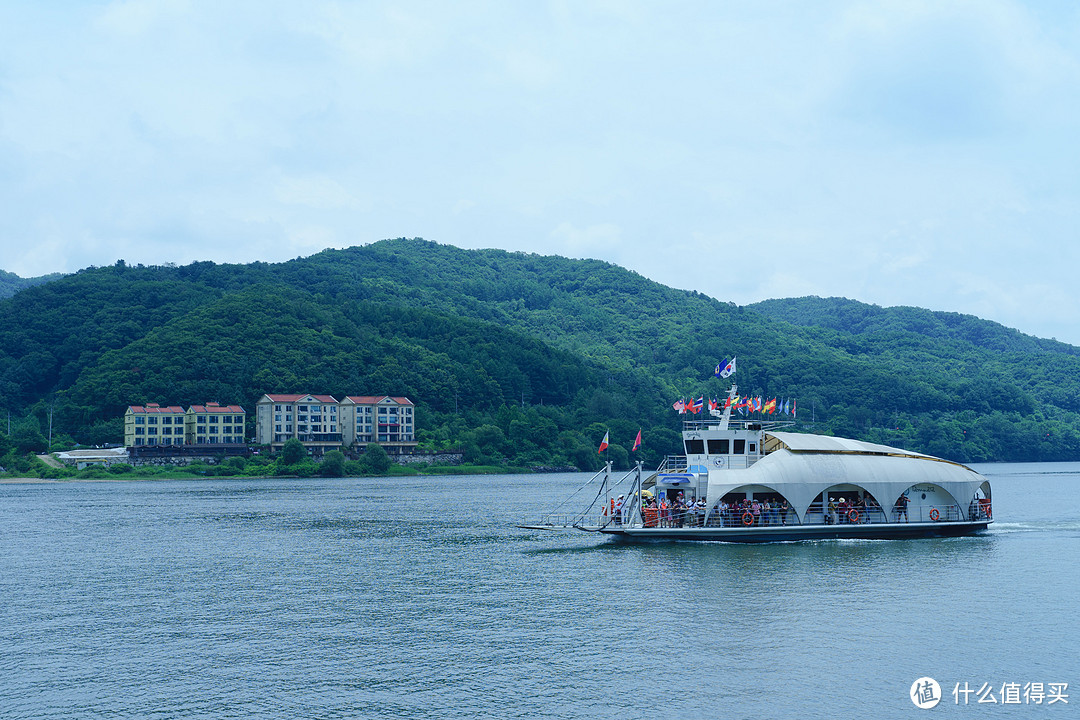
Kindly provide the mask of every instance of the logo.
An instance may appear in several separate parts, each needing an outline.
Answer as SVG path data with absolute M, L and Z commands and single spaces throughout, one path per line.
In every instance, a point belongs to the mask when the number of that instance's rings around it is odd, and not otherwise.
M 939 703 L 941 699 L 941 689 L 937 681 L 929 677 L 923 677 L 916 680 L 911 686 L 909 693 L 910 698 L 915 705 L 921 709 L 930 709 L 936 707 Z

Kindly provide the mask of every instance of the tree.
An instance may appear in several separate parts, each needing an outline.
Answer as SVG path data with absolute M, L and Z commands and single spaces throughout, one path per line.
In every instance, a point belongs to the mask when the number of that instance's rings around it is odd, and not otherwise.
M 47 449 L 47 441 L 36 418 L 28 417 L 13 428 L 10 438 L 20 452 L 40 452 Z
M 389 469 L 392 462 L 383 447 L 376 443 L 368 443 L 362 456 L 360 462 L 364 469 L 366 474 L 385 474 Z
M 298 438 L 289 438 L 284 444 L 282 449 L 281 458 L 282 463 L 286 465 L 295 465 L 307 457 L 308 453 L 306 448 Z
M 333 450 L 326 453 L 320 466 L 319 471 L 322 476 L 327 477 L 343 477 L 345 473 L 345 458 L 343 453 L 339 450 Z

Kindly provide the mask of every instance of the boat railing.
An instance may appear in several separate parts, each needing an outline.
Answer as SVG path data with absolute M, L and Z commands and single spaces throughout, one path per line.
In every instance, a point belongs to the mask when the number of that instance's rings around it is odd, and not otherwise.
M 680 473 L 687 472 L 688 468 L 688 463 L 686 455 L 669 455 L 664 457 L 660 465 L 657 470 L 658 473 Z
M 639 510 L 635 507 L 621 513 L 600 513 L 593 521 L 594 527 L 631 528 L 753 528 L 790 526 L 857 525 L 874 524 L 963 522 L 990 518 L 979 506 L 975 506 L 976 516 L 963 512 L 959 505 L 925 505 L 908 508 L 908 513 L 887 512 L 879 506 L 830 507 L 821 503 L 812 503 L 803 518 L 790 507 L 785 511 L 781 505 L 765 507 L 762 502 L 755 513 L 754 507 L 730 506 L 725 509 L 714 508 L 707 513 L 704 508 L 688 508 L 684 510 L 673 508 L 644 507 Z

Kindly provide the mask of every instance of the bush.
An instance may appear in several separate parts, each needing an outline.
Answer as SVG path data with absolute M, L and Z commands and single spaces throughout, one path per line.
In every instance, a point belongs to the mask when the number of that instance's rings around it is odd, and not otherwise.
M 368 443 L 364 453 L 359 462 L 364 470 L 365 474 L 371 474 L 378 475 L 385 474 L 389 469 L 392 463 L 384 448 L 380 445 L 376 443 Z
M 134 467 L 132 465 L 125 463 L 116 463 L 108 466 L 108 472 L 117 475 L 130 473 L 134 471 Z
M 295 465 L 308 456 L 308 451 L 300 441 L 296 438 L 290 438 L 284 443 L 281 455 L 281 461 L 286 465 Z
M 339 450 L 333 450 L 326 453 L 320 466 L 319 471 L 322 476 L 327 477 L 343 477 L 345 473 L 345 458 L 343 453 Z

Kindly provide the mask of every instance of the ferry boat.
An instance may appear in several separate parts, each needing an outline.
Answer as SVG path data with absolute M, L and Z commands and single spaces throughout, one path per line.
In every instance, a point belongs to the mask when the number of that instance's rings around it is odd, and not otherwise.
M 714 410 L 709 417 L 685 421 L 682 434 L 685 454 L 666 458 L 655 473 L 644 473 L 641 463 L 620 478 L 613 476 L 610 462 L 577 492 L 600 485 L 586 510 L 573 514 L 550 513 L 538 522 L 518 526 L 533 529 L 572 528 L 609 535 L 625 541 L 660 540 L 708 540 L 744 543 L 828 539 L 888 539 L 969 535 L 985 529 L 992 523 L 991 486 L 986 478 L 960 463 L 892 447 L 842 438 L 786 431 L 792 422 L 732 420 L 730 402 L 722 413 Z M 737 388 L 733 385 L 728 398 L 734 398 Z

